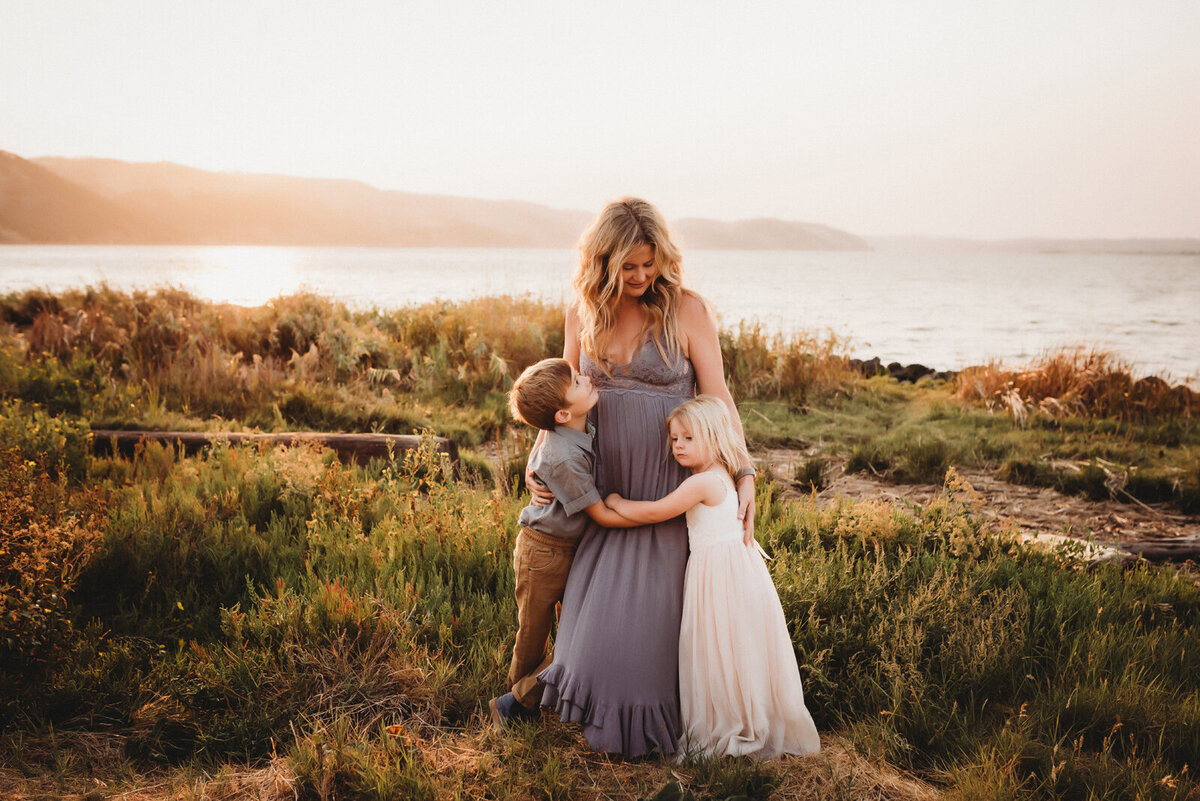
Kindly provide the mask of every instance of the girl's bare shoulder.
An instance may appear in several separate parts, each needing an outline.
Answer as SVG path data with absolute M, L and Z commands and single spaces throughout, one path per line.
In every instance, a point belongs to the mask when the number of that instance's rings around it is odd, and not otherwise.
M 728 491 L 727 486 L 718 472 L 711 470 L 691 475 L 684 483 L 691 482 L 702 503 L 708 506 L 716 506 L 723 502 Z

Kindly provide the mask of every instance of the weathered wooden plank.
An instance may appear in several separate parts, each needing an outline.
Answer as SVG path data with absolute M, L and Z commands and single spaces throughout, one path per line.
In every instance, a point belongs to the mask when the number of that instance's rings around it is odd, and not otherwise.
M 308 432 L 264 433 L 150 431 L 93 430 L 94 451 L 98 454 L 119 453 L 125 456 L 132 456 L 138 443 L 155 442 L 180 447 L 188 454 L 192 454 L 216 442 L 226 442 L 231 444 L 258 443 L 291 445 L 305 443 L 333 449 L 342 458 L 348 457 L 363 465 L 373 458 L 386 458 L 390 447 L 395 455 L 419 447 L 422 437 L 415 435 L 348 433 L 312 433 Z M 457 444 L 445 438 L 433 437 L 434 443 L 439 451 L 447 454 L 457 467 L 458 453 Z
M 1181 562 L 1189 559 L 1200 562 L 1200 537 L 1190 536 L 1173 539 L 1150 540 L 1120 544 L 1122 549 L 1153 562 Z

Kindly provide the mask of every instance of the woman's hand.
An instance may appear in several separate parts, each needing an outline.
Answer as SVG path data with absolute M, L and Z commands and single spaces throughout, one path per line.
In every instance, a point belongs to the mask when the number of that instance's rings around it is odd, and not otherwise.
M 530 505 L 538 507 L 548 505 L 554 501 L 555 497 L 552 491 L 537 480 L 532 469 L 527 465 L 525 475 L 526 485 L 531 494 L 531 498 Z
M 546 430 L 540 430 L 530 451 L 526 466 L 525 475 L 526 485 L 531 494 L 531 505 L 538 507 L 549 505 L 554 499 L 554 493 L 546 486 L 538 481 L 531 466 L 534 456 L 540 449 L 546 436 Z
M 749 546 L 754 540 L 755 494 L 754 475 L 745 475 L 737 481 L 738 508 L 737 516 L 743 522 L 744 530 L 743 540 L 745 545 Z

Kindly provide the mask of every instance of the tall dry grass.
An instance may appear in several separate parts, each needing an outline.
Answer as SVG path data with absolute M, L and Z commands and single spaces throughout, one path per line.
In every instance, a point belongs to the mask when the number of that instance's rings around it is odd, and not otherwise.
M 278 298 L 261 307 L 247 308 L 209 303 L 177 290 L 124 293 L 102 287 L 54 295 L 31 291 L 0 299 L 0 317 L 8 326 L 7 336 L 0 332 L 0 397 L 13 396 L 88 418 L 106 427 L 145 426 L 178 418 L 210 424 L 236 420 L 262 429 L 319 428 L 405 433 L 428 427 L 470 445 L 499 438 L 511 424 L 503 397 L 520 371 L 539 359 L 563 352 L 564 309 L 560 305 L 529 298 L 495 297 L 456 302 L 434 302 L 393 310 L 356 311 L 311 293 Z M 755 325 L 719 334 L 730 385 L 737 399 L 782 399 L 801 406 L 809 396 L 851 391 L 858 380 L 840 351 L 844 343 L 835 337 L 769 335 Z
M 1007 410 L 1019 424 L 1025 425 L 1035 415 L 1055 420 L 1067 416 L 1107 417 L 1130 422 L 1192 418 L 1200 411 L 1200 394 L 1183 385 L 1173 386 L 1158 375 L 1134 379 L 1133 367 L 1110 352 L 1096 349 L 1077 348 L 1045 353 L 1022 369 L 1010 369 L 997 361 L 964 370 L 956 377 L 956 394 L 961 399 Z
M 347 381 L 368 376 L 370 371 L 394 371 L 396 383 L 415 389 L 429 389 L 459 382 L 468 393 L 501 385 L 503 377 L 519 371 L 548 352 L 562 352 L 563 310 L 533 298 L 489 298 L 453 303 L 439 301 L 392 311 L 352 311 L 343 304 L 309 293 L 280 297 L 261 307 L 248 308 L 207 302 L 179 290 L 123 293 L 102 286 L 55 296 L 33 291 L 0 300 L 0 314 L 21 334 L 31 356 L 69 359 L 81 353 L 109 366 L 130 380 L 157 379 L 166 384 L 189 383 L 202 386 L 215 379 L 225 388 L 253 388 L 256 384 L 290 378 L 317 381 Z
M 740 322 L 736 328 L 721 330 L 719 339 L 729 387 L 735 399 L 786 400 L 793 406 L 802 406 L 810 396 L 824 396 L 851 393 L 861 380 L 861 375 L 850 367 L 846 351 L 847 341 L 831 332 L 823 336 L 809 332 L 800 332 L 789 335 L 767 333 L 759 323 Z
M 562 352 L 563 309 L 529 298 L 489 298 L 457 303 L 434 302 L 396 310 L 356 311 L 311 293 L 278 298 L 261 307 L 247 308 L 209 303 L 177 290 L 123 293 L 102 287 L 54 295 L 31 291 L 0 299 L 0 316 L 8 331 L 0 333 L 0 397 L 16 396 L 112 426 L 145 425 L 180 417 L 195 421 L 238 421 L 264 429 L 321 428 L 408 433 L 431 425 L 459 438 L 489 438 L 509 423 L 500 397 L 523 368 L 547 354 Z

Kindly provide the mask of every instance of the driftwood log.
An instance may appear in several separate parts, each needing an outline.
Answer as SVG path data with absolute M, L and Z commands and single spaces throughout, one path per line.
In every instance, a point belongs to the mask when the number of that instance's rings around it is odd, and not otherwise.
M 332 449 L 343 459 L 351 459 L 363 465 L 373 458 L 387 459 L 389 449 L 397 455 L 420 446 L 422 437 L 415 435 L 375 434 L 355 433 L 317 433 L 297 432 L 262 434 L 219 432 L 196 432 L 93 430 L 93 447 L 97 454 L 119 453 L 124 456 L 132 456 L 138 443 L 155 442 L 182 448 L 185 453 L 192 454 L 216 442 L 235 444 L 308 444 Z M 447 454 L 456 471 L 458 460 L 457 443 L 441 437 L 433 437 L 437 451 Z
M 1189 559 L 1200 562 L 1200 536 L 1193 535 L 1171 539 L 1147 540 L 1143 541 L 1122 543 L 1120 547 L 1124 550 L 1142 557 L 1151 562 L 1181 562 Z

